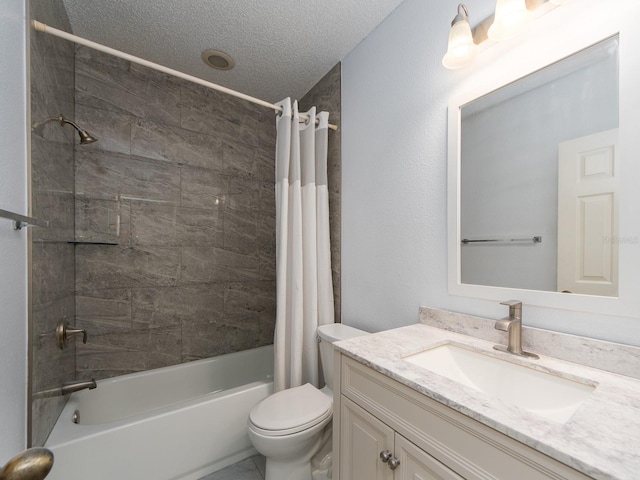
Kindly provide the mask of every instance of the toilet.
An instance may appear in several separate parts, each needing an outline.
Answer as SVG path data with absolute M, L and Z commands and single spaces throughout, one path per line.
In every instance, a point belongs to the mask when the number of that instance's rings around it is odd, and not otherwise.
M 364 331 L 338 323 L 318 327 L 317 332 L 320 343 L 320 359 L 326 384 L 321 390 L 309 384 L 282 391 L 271 395 L 253 407 L 249 415 L 248 430 L 251 441 L 256 450 L 266 457 L 266 480 L 312 480 L 312 471 L 311 460 L 330 439 L 331 431 L 327 426 L 331 424 L 333 409 L 333 343 L 340 340 L 366 335 Z

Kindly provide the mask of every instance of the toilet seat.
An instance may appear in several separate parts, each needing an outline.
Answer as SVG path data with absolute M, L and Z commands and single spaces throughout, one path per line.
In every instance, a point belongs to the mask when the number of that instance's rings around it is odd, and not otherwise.
M 323 422 L 332 416 L 332 399 L 310 384 L 306 384 L 301 386 L 282 391 L 272 395 L 253 407 L 249 416 L 250 427 L 257 433 L 267 436 L 282 436 L 289 435 L 303 431 Z

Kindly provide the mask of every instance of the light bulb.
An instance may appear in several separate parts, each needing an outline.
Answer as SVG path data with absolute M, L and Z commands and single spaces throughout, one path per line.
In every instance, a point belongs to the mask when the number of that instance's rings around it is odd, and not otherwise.
M 487 34 L 490 39 L 494 41 L 500 41 L 505 40 L 514 36 L 530 23 L 532 19 L 532 15 L 526 7 L 525 0 L 497 0 L 496 8 L 493 23 L 490 27 Z

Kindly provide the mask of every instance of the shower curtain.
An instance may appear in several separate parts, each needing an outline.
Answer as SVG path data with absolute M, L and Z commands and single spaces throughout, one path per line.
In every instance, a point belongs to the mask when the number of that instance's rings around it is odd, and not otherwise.
M 277 104 L 283 108 L 276 121 L 277 136 L 276 151 L 276 240 L 277 304 L 275 336 L 274 390 L 278 391 L 308 383 L 319 386 L 318 343 L 316 339 L 316 327 L 320 325 L 334 322 L 333 294 L 330 253 L 327 169 L 328 112 L 321 112 L 316 116 L 316 107 L 306 112 L 310 120 L 300 123 L 297 101 L 292 103 L 288 98 Z M 320 123 L 315 125 L 316 117 Z

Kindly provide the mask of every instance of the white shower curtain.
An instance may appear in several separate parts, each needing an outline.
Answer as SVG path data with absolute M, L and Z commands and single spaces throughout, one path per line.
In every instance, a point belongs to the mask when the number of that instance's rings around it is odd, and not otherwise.
M 318 344 L 316 340 L 316 327 L 320 325 L 334 322 L 333 294 L 330 255 L 327 168 L 328 112 L 320 112 L 317 116 L 315 107 L 308 111 L 309 121 L 300 124 L 297 100 L 292 104 L 288 98 L 277 104 L 283 107 L 283 112 L 277 117 L 276 172 L 276 254 L 277 276 L 277 307 L 274 343 L 275 347 L 274 388 L 278 391 L 308 383 L 319 386 Z M 314 125 L 317 117 L 320 124 Z

